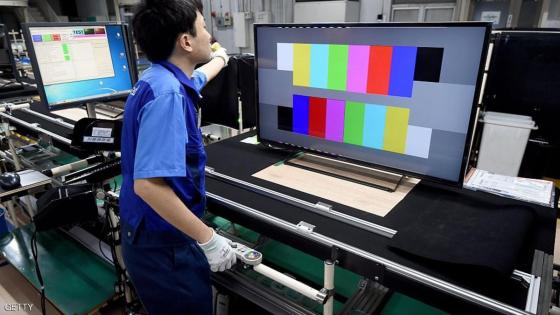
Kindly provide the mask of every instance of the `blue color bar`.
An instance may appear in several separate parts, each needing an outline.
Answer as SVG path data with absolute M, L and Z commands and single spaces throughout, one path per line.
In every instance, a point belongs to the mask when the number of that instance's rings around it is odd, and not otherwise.
M 364 122 L 363 141 L 363 145 L 369 147 L 377 149 L 383 149 L 384 132 L 385 126 L 387 108 L 386 106 L 370 104 L 365 104 Z
M 309 97 L 300 95 L 293 95 L 293 131 L 297 133 L 308 134 L 309 122 Z
M 410 97 L 412 96 L 413 84 L 417 51 L 417 47 L 403 46 L 394 46 L 393 49 L 391 68 L 389 91 L 389 95 L 395 96 Z
M 310 87 L 320 88 L 327 89 L 328 67 L 329 45 L 323 44 L 311 44 L 311 58 L 310 79 Z

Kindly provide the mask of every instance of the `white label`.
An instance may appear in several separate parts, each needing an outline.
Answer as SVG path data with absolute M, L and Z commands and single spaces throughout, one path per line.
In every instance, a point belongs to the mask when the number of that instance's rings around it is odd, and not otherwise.
M 481 13 L 481 17 L 480 20 L 483 21 L 487 22 L 491 22 L 495 25 L 498 25 L 500 21 L 501 13 L 501 11 L 484 11 Z
M 112 129 L 113 128 L 104 128 L 94 127 L 92 131 L 92 136 L 95 137 L 107 137 L 105 138 L 111 137 Z
M 110 144 L 114 143 L 114 138 L 112 137 L 109 138 L 105 137 L 92 137 L 84 136 L 83 138 L 83 142 L 86 143 L 110 143 Z

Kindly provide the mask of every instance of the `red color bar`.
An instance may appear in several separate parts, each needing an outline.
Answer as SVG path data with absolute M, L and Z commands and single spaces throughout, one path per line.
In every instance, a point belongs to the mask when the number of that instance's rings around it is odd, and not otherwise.
M 389 89 L 392 54 L 392 46 L 370 46 L 369 63 L 368 73 L 367 92 L 373 94 L 388 95 Z
M 326 98 L 309 97 L 309 135 L 317 137 L 325 138 L 326 122 Z

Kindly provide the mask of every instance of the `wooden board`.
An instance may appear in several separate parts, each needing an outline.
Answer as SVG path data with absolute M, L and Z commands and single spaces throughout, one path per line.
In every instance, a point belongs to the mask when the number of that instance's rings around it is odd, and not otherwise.
M 278 164 L 266 168 L 252 175 L 252 176 L 309 194 L 383 217 L 389 213 L 412 189 L 420 180 L 412 178 L 404 178 L 395 192 L 389 192 L 326 175 L 283 164 Z

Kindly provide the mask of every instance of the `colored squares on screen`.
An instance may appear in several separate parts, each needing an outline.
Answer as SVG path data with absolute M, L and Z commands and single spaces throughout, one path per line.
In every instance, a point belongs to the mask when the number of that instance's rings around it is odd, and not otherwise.
M 347 86 L 346 90 L 351 92 L 366 93 L 367 89 L 368 68 L 365 64 L 364 61 L 369 59 L 370 46 L 351 45 L 349 48 L 349 53 L 347 71 Z
M 309 135 L 317 137 L 325 138 L 326 122 L 326 105 L 327 99 L 323 98 L 313 97 L 309 97 Z
M 293 71 L 293 67 L 294 45 L 290 43 L 277 43 L 277 70 L 289 71 Z
M 374 94 L 387 95 L 389 90 L 389 82 L 391 67 L 392 47 L 388 46 L 371 46 L 370 50 L 368 68 L 368 79 L 367 92 L 370 94 Z
M 348 45 L 329 45 L 328 68 L 328 89 L 334 90 L 345 91 L 346 89 L 347 73 L 348 51 Z
M 368 94 L 372 94 L 405 97 L 412 97 L 414 81 L 439 82 L 444 49 L 438 48 L 402 46 L 317 44 L 295 43 L 277 43 L 277 70 L 293 71 L 293 86 L 299 86 Z
M 293 132 L 304 134 L 308 134 L 309 128 L 309 96 L 293 95 Z
M 278 125 L 278 129 L 291 132 L 293 129 L 293 108 L 291 107 L 287 107 L 279 106 L 277 111 L 278 115 L 277 119 Z
M 293 86 L 310 86 L 310 71 L 311 49 L 311 44 L 293 44 Z
M 368 104 L 365 106 L 364 119 L 364 126 L 363 135 L 364 133 L 363 145 L 369 147 L 377 149 L 383 149 L 385 124 L 387 110 L 387 106 L 376 105 L 372 104 Z
M 414 73 L 414 81 L 436 82 L 440 82 L 440 76 L 443 57 L 443 52 L 444 52 L 442 48 L 437 48 L 419 47 L 417 52 L 415 72 Z
M 293 95 L 293 107 L 278 106 L 277 111 L 277 117 L 278 129 L 332 141 L 425 158 L 428 158 L 431 139 L 432 129 L 418 126 L 409 125 L 410 109 L 406 108 L 356 102 L 298 95 Z
M 324 89 L 327 88 L 328 74 L 327 70 L 329 69 L 328 65 L 329 59 L 329 45 L 319 44 L 312 44 L 311 47 L 310 83 L 310 87 L 320 88 Z
M 327 109 L 326 118 L 326 129 L 325 138 L 332 141 L 343 142 L 344 130 L 345 105 L 345 101 L 337 100 L 327 99 L 326 104 Z
M 364 116 L 365 108 L 364 103 L 354 102 L 350 102 L 346 102 L 345 118 L 344 125 L 345 125 L 344 132 L 344 143 L 346 143 L 358 145 L 362 145 L 363 135 L 363 130 Z
M 392 52 L 390 78 L 389 89 L 388 94 L 394 96 L 411 97 L 412 95 L 417 49 L 416 47 L 394 46 Z
M 387 109 L 385 124 L 386 123 L 383 141 L 383 149 L 387 151 L 398 153 L 405 153 L 406 138 L 407 134 L 409 115 L 409 109 L 404 108 L 392 107 L 388 106 Z

